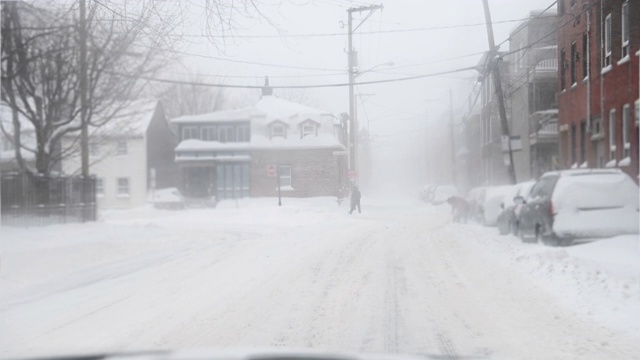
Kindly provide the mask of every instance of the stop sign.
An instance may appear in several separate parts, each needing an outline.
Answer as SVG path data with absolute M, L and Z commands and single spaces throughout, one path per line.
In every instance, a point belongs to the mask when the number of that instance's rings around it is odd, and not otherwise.
M 277 170 L 276 165 L 272 164 L 268 164 L 270 165 L 267 165 L 267 176 L 270 177 L 276 177 L 277 175 Z

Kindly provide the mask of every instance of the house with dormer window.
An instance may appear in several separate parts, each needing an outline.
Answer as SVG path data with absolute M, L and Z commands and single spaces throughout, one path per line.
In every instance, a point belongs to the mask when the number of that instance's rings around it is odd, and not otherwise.
M 218 111 L 204 114 L 184 116 L 170 120 L 181 139 L 175 150 L 175 160 L 180 169 L 180 189 L 187 198 L 220 200 L 224 199 L 246 197 L 276 196 L 279 188 L 282 195 L 293 197 L 336 196 L 340 188 L 345 186 L 347 160 L 344 155 L 346 149 L 342 141 L 344 131 L 342 122 L 332 113 L 279 98 L 273 95 L 267 81 L 261 97 L 254 106 L 240 109 Z

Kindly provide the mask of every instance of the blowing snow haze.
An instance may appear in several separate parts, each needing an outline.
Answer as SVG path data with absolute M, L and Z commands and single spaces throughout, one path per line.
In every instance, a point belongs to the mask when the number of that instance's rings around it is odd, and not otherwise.
M 0 253 L 0 358 L 35 359 L 62 358 L 289 359 L 640 359 L 640 207 L 639 202 L 640 0 L 476 0 L 367 2 L 351 0 L 232 0 L 212 1 L 44 0 L 1 2 L 2 77 L 0 99 L 1 240 Z

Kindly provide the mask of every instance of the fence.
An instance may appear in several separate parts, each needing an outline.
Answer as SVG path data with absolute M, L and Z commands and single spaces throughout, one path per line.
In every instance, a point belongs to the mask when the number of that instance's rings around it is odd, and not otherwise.
M 1 175 L 1 225 L 18 226 L 38 226 L 74 222 L 95 221 L 97 217 L 96 200 L 96 177 L 54 177 L 32 176 L 17 173 Z

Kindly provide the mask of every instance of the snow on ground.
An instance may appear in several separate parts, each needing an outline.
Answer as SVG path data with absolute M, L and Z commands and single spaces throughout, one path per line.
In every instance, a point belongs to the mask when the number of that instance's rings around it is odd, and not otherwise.
M 339 207 L 334 198 L 284 199 L 281 208 L 273 198 L 224 201 L 215 209 L 159 210 L 149 206 L 133 210 L 104 212 L 97 223 L 62 225 L 24 229 L 2 227 L 0 282 L 0 357 L 27 356 L 138 349 L 231 348 L 307 348 L 337 352 L 485 355 L 502 358 L 640 358 L 640 254 L 637 236 L 624 236 L 566 248 L 521 243 L 516 237 L 496 235 L 498 230 L 474 225 L 451 224 L 448 205 L 430 206 L 411 200 L 364 197 L 362 214 L 348 215 L 346 202 Z

